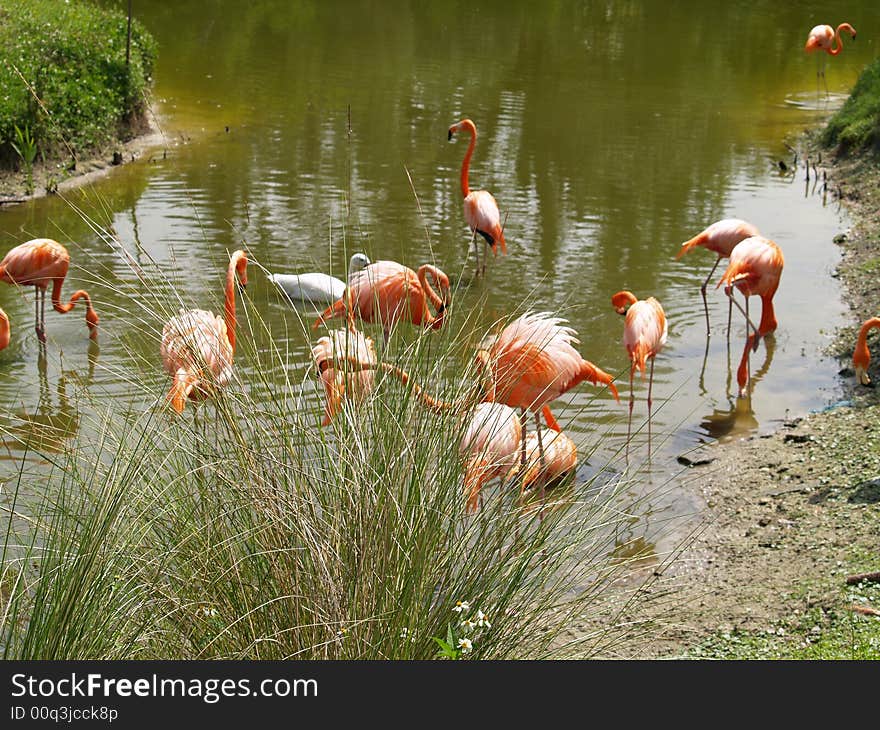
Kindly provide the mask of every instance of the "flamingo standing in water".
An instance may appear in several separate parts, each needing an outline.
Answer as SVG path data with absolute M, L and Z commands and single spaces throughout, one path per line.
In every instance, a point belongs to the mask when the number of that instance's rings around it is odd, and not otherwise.
M 867 371 L 871 358 L 867 343 L 868 332 L 874 328 L 880 329 L 880 317 L 874 317 L 864 322 L 860 329 L 852 360 L 856 375 L 856 382 L 866 386 L 871 383 Z
M 8 317 L 4 310 L 0 307 L 0 350 L 4 349 L 9 345 L 10 339 L 10 325 Z
M 746 344 L 737 374 L 737 378 L 741 396 L 745 394 L 748 380 L 749 352 L 757 349 L 761 338 L 775 331 L 777 324 L 773 303 L 773 298 L 778 288 L 784 264 L 784 258 L 781 250 L 775 242 L 762 236 L 754 236 L 744 240 L 732 250 L 728 266 L 716 287 L 717 288 L 724 284 L 726 294 L 744 314 L 746 319 Z M 755 327 L 749 317 L 749 298 L 752 294 L 762 298 L 762 314 L 759 326 Z M 741 307 L 734 297 L 733 290 L 734 285 L 745 296 L 745 310 Z M 750 335 L 750 329 L 755 330 Z
M 563 432 L 543 429 L 543 433 L 530 433 L 527 437 L 527 466 L 524 471 L 521 463 L 517 463 L 506 476 L 505 481 L 513 480 L 522 473 L 523 490 L 527 490 L 536 486 L 540 487 L 542 495 L 546 489 L 554 486 L 570 475 L 577 467 L 578 458 L 576 444 Z M 544 450 L 543 463 L 540 455 L 539 438 Z
M 465 470 L 464 481 L 467 498 L 466 507 L 468 512 L 476 512 L 482 488 L 486 483 L 497 477 L 504 477 L 516 463 L 522 434 L 522 425 L 514 409 L 501 403 L 493 402 L 482 402 L 476 406 L 460 443 L 460 452 L 465 461 Z
M 623 290 L 613 295 L 611 299 L 612 304 L 618 313 L 625 316 L 623 343 L 631 360 L 630 377 L 630 391 L 627 448 L 628 455 L 634 399 L 633 381 L 636 368 L 643 379 L 648 358 L 651 362 L 647 400 L 648 414 L 649 453 L 650 453 L 651 431 L 652 388 L 655 358 L 667 341 L 668 325 L 663 308 L 655 298 L 651 297 L 645 300 L 638 300 L 631 292 Z
M 65 314 L 71 311 L 79 299 L 84 299 L 86 306 L 86 320 L 90 338 L 95 339 L 97 335 L 98 316 L 92 306 L 91 298 L 86 290 L 76 290 L 67 303 L 61 303 L 61 289 L 69 268 L 70 257 L 66 247 L 51 239 L 44 238 L 31 240 L 15 247 L 9 251 L 0 263 L 0 281 L 16 285 L 33 285 L 35 289 L 35 329 L 40 343 L 46 343 L 45 326 L 45 300 L 47 287 L 52 284 L 52 306 L 57 312 Z
M 752 224 L 740 219 L 730 218 L 716 221 L 701 232 L 681 245 L 676 257 L 678 259 L 696 247 L 701 247 L 718 254 L 715 263 L 701 286 L 701 293 L 703 301 L 708 337 L 710 332 L 709 314 L 707 300 L 707 286 L 718 265 L 723 258 L 728 258 L 734 247 L 743 240 L 752 236 L 760 235 L 758 229 Z M 728 327 L 728 336 L 731 322 L 732 304 L 729 304 Z
M 235 346 L 236 313 L 235 292 L 236 276 L 242 287 L 247 285 L 247 258 L 244 251 L 238 250 L 231 255 L 227 271 L 225 291 L 225 318 L 220 317 L 208 311 L 197 309 L 182 311 L 164 325 L 160 349 L 164 368 L 174 379 L 167 398 L 173 408 L 178 414 L 183 412 L 187 399 L 198 401 L 211 396 L 227 385 L 231 379 Z
M 373 340 L 355 329 L 342 329 L 329 332 L 327 336 L 321 337 L 312 349 L 312 354 L 325 390 L 326 400 L 324 418 L 321 425 L 326 427 L 341 409 L 343 399 L 350 399 L 356 402 L 362 401 L 372 391 L 374 384 L 374 371 L 377 365 L 377 359 Z
M 841 30 L 849 33 L 854 41 L 856 37 L 856 30 L 848 23 L 841 23 L 835 31 L 830 25 L 818 25 L 812 28 L 808 36 L 804 49 L 808 53 L 814 53 L 818 51 L 825 51 L 828 55 L 837 56 L 842 50 Z M 827 81 L 825 77 L 825 65 L 828 57 L 820 53 L 817 59 L 817 87 L 820 75 L 825 83 L 826 95 L 828 92 Z
M 537 437 L 540 456 L 544 456 L 539 414 L 543 414 L 548 426 L 558 433 L 561 429 L 547 405 L 586 379 L 595 385 L 605 383 L 619 402 L 619 395 L 612 381 L 613 377 L 582 357 L 573 346 L 579 342 L 573 329 L 561 324 L 565 321 L 548 313 L 527 312 L 506 326 L 490 344 L 478 351 L 476 359 L 478 369 L 489 376 L 491 387 L 487 400 L 497 401 L 521 410 L 522 439 L 521 444 L 521 464 L 525 473 L 526 457 L 526 410 L 532 411 L 538 428 Z
M 346 315 L 352 324 L 355 310 L 362 320 L 369 323 L 382 322 L 384 339 L 387 345 L 390 330 L 398 320 L 406 319 L 415 325 L 438 329 L 443 325 L 445 311 L 450 302 L 450 286 L 448 277 L 437 267 L 427 264 L 420 267 L 417 273 L 394 261 L 378 261 L 353 274 L 344 295 L 322 313 L 312 325 L 313 330 L 327 320 Z M 438 295 L 427 280 L 429 274 L 443 296 Z M 433 314 L 428 307 L 429 301 L 434 308 Z
M 479 257 L 479 248 L 475 238 L 476 234 L 481 235 L 492 249 L 494 255 L 497 255 L 497 247 L 500 243 L 502 253 L 506 255 L 506 245 L 498 205 L 492 194 L 484 190 L 471 190 L 469 186 L 469 167 L 476 142 L 477 133 L 475 125 L 469 118 L 451 126 L 448 131 L 448 140 L 452 140 L 454 133 L 466 130 L 470 135 L 470 141 L 461 167 L 461 189 L 464 200 L 464 212 L 466 221 L 473 234 L 477 271 L 478 276 L 485 273 L 485 255 L 481 269 Z

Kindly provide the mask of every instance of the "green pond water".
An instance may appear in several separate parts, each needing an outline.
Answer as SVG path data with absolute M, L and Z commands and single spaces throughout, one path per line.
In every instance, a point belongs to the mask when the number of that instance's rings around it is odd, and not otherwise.
M 32 237 L 51 236 L 69 247 L 74 262 L 64 291 L 89 288 L 101 317 L 100 343 L 90 346 L 81 314 L 48 314 L 49 345 L 43 361 L 34 335 L 32 293 L 0 286 L 0 303 L 13 321 L 12 344 L 0 356 L 4 469 L 15 469 L 27 443 L 62 450 L 76 432 L 92 428 L 88 402 L 131 402 L 130 363 L 137 361 L 155 396 L 135 406 L 151 409 L 169 386 L 159 359 L 158 324 L 144 327 L 140 285 L 125 258 L 87 220 L 112 232 L 131 255 L 159 262 L 188 305 L 220 310 L 227 253 L 244 245 L 269 271 L 326 271 L 342 277 L 351 251 L 408 264 L 436 263 L 458 282 L 453 306 L 460 311 L 479 306 L 475 321 L 489 324 L 511 312 L 528 308 L 558 312 L 579 332 L 582 355 L 626 380 L 627 357 L 621 342 L 623 321 L 610 307 L 610 295 L 623 288 L 661 300 L 669 319 L 669 341 L 655 369 L 655 450 L 648 481 L 659 484 L 680 468 L 674 458 L 699 444 L 756 433 L 840 399 L 839 363 L 822 353 L 846 309 L 832 272 L 840 254 L 831 239 L 848 227 L 832 196 L 804 177 L 803 161 L 786 146 L 840 105 L 861 69 L 877 55 L 880 8 L 875 2 L 828 3 L 728 2 L 317 2 L 204 0 L 135 4 L 136 13 L 159 41 L 154 106 L 164 138 L 161 144 L 82 190 L 0 210 L 0 253 Z M 734 374 L 745 329 L 736 317 L 729 358 L 724 330 L 728 307 L 720 291 L 710 292 L 713 336 L 707 345 L 699 287 L 714 259 L 702 250 L 675 261 L 680 243 L 720 217 L 747 218 L 782 247 L 787 261 L 776 301 L 779 328 L 769 352 L 764 344 L 753 357 L 754 387 L 751 399 L 737 399 Z M 464 117 L 474 119 L 480 134 L 471 169 L 471 187 L 491 190 L 505 219 L 508 256 L 490 260 L 486 279 L 473 281 L 473 255 L 463 214 L 458 175 L 467 140 L 447 143 L 447 128 Z M 618 449 L 626 433 L 626 405 L 596 394 L 585 384 L 564 397 L 554 408 L 563 426 L 583 444 L 603 440 L 591 468 Z M 248 296 L 292 354 L 289 370 L 276 375 L 300 384 L 310 379 L 309 338 L 257 267 L 251 267 Z M 860 34 L 826 65 L 829 94 L 817 89 L 816 60 L 802 51 L 810 27 L 847 20 Z M 677 488 L 652 504 L 633 532 L 650 532 L 650 522 L 700 510 L 700 495 L 694 486 Z M 300 402 L 319 418 L 322 403 L 309 384 Z M 644 419 L 646 383 L 637 382 L 636 418 Z M 256 363 L 243 356 L 235 364 L 245 383 Z M 643 455 L 647 433 L 637 433 L 632 448 Z

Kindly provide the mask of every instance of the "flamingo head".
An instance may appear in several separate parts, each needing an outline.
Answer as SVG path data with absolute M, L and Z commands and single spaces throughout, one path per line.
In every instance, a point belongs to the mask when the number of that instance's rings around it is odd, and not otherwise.
M 871 381 L 868 375 L 867 370 L 870 363 L 870 353 L 866 343 L 859 343 L 854 352 L 852 360 L 855 371 L 857 383 L 866 386 L 870 385 Z
M 234 267 L 240 289 L 246 288 L 247 284 L 247 254 L 242 250 L 237 250 L 231 255 L 230 262 Z
M 469 131 L 475 138 L 476 134 L 476 128 L 473 122 L 469 119 L 464 119 L 459 122 L 450 126 L 448 130 L 448 141 L 451 141 L 455 133 L 464 130 Z
M 626 315 L 629 307 L 636 303 L 637 299 L 631 292 L 624 290 L 618 292 L 612 296 L 611 301 L 612 305 L 617 313 L 621 315 Z
M 838 27 L 838 31 L 844 31 L 850 34 L 853 40 L 857 39 L 856 38 L 856 30 L 848 23 L 843 23 Z

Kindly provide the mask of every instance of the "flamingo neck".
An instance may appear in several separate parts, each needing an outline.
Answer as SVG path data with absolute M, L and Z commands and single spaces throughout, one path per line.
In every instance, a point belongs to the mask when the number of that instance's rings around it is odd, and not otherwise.
M 849 26 L 845 23 L 839 25 L 836 29 L 835 34 L 834 41 L 837 45 L 835 46 L 833 42 L 831 47 L 828 51 L 829 55 L 835 56 L 839 54 L 842 50 L 842 40 L 840 32 L 842 28 Z
M 84 299 L 86 304 L 86 320 L 90 333 L 90 337 L 95 338 L 97 334 L 97 325 L 99 320 L 97 314 L 93 308 L 90 296 L 86 290 L 77 290 L 71 296 L 68 302 L 64 303 L 61 302 L 61 290 L 63 283 L 63 278 L 56 278 L 53 283 L 53 288 L 51 300 L 54 311 L 64 314 L 69 313 L 80 299 Z
M 865 368 L 870 361 L 870 353 L 867 344 L 867 337 L 870 330 L 876 328 L 880 329 L 880 317 L 875 317 L 864 322 L 860 329 L 853 357 L 853 361 L 857 364 L 862 364 Z
M 243 253 L 237 250 L 230 259 L 229 265 L 227 270 L 225 292 L 225 321 L 227 332 L 227 337 L 233 353 L 235 352 L 236 341 L 235 332 L 237 323 L 235 294 L 236 284 L 237 269 L 239 262 L 243 257 Z
M 435 266 L 426 264 L 419 268 L 417 275 L 423 290 L 436 311 L 436 315 L 432 314 L 427 306 L 427 302 L 423 302 L 424 306 L 424 319 L 427 324 L 431 324 L 442 314 L 445 309 L 445 305 L 442 299 L 435 291 L 427 280 L 427 275 L 430 274 L 435 283 L 439 285 L 439 273 Z
M 475 147 L 477 134 L 475 126 L 468 120 L 462 123 L 464 129 L 470 133 L 470 141 L 462 164 L 461 173 L 461 189 L 464 199 L 470 194 L 469 181 L 469 169 L 470 163 Z
M 9 345 L 10 339 L 10 325 L 8 317 L 4 311 L 0 308 L 0 350 L 4 349 Z
M 772 295 L 773 294 L 762 296 L 762 313 L 761 320 L 759 324 L 759 335 L 763 337 L 765 335 L 775 331 L 778 325 L 773 304 Z

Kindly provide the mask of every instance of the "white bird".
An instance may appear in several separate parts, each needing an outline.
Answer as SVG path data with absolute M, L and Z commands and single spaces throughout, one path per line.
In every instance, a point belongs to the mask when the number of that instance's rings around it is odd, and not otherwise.
M 268 278 L 274 283 L 292 300 L 301 300 L 324 305 L 331 304 L 343 297 L 346 287 L 346 283 L 327 274 L 314 272 L 301 274 L 269 274 Z M 350 260 L 348 272 L 349 279 L 355 272 L 362 270 L 371 263 L 369 258 L 363 253 L 355 253 Z

